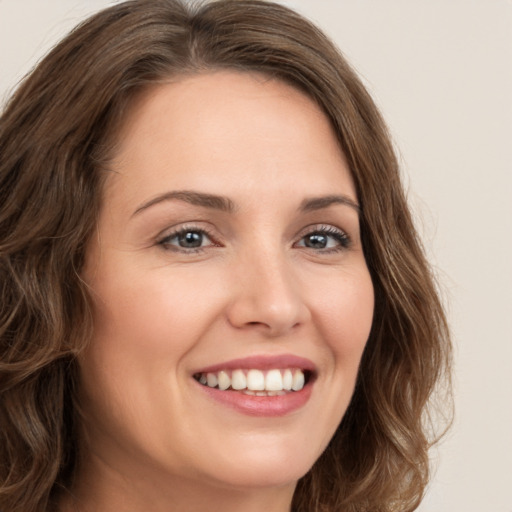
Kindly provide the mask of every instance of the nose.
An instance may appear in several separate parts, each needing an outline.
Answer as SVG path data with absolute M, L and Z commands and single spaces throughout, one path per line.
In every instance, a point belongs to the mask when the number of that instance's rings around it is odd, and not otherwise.
M 299 282 L 295 279 L 291 263 L 282 257 L 260 254 L 235 266 L 232 276 L 234 280 L 232 299 L 228 307 L 227 316 L 231 325 L 239 329 L 255 329 L 269 337 L 276 337 L 285 335 L 298 326 L 305 323 L 310 319 L 311 315 Z

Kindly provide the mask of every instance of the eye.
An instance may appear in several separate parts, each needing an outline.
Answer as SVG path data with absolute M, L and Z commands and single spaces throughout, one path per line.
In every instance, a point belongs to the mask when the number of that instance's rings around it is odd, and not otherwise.
M 316 227 L 311 231 L 303 236 L 296 245 L 296 247 L 303 247 L 319 251 L 330 252 L 344 249 L 349 247 L 350 243 L 349 237 L 342 231 L 336 228 L 330 226 L 328 227 Z
M 157 243 L 165 248 L 171 250 L 196 251 L 209 246 L 215 245 L 207 233 L 203 229 L 188 228 L 184 228 L 167 235 Z

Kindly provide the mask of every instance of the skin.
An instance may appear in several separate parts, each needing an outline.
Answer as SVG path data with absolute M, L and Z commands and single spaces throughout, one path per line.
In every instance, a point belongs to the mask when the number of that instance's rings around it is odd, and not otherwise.
M 73 493 L 81 510 L 110 511 L 268 511 L 288 511 L 297 480 L 307 472 L 328 443 L 345 412 L 353 392 L 360 360 L 370 331 L 374 302 L 373 289 L 360 242 L 358 212 L 354 185 L 344 157 L 327 118 L 314 102 L 291 86 L 254 74 L 223 71 L 183 77 L 148 91 L 135 102 L 121 130 L 104 191 L 104 201 L 95 238 L 90 243 L 83 275 L 94 297 L 95 335 L 87 351 L 80 356 L 84 456 Z M 211 400 L 192 376 L 196 369 L 246 356 L 291 354 L 310 359 L 317 369 L 309 402 L 289 414 L 275 417 L 250 416 Z M 178 198 L 151 202 L 163 194 L 178 191 L 192 191 L 226 197 L 234 207 L 230 212 Z M 206 231 L 197 249 L 182 248 L 175 230 Z M 300 209 L 306 199 L 339 195 L 349 201 L 322 203 L 306 211 Z M 326 247 L 311 246 L 313 232 L 319 234 Z

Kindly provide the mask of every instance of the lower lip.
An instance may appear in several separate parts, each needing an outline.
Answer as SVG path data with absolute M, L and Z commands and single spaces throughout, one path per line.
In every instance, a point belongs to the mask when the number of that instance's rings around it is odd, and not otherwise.
M 222 391 L 217 388 L 212 388 L 196 383 L 208 397 L 241 413 L 249 416 L 272 417 L 284 416 L 304 406 L 310 398 L 312 389 L 312 383 L 306 384 L 302 390 L 298 391 L 290 392 L 280 396 L 258 396 L 248 395 L 238 391 Z

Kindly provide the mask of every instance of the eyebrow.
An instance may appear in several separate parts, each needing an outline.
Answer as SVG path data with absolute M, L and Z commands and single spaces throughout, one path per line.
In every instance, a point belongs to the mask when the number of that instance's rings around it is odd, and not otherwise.
M 299 208 L 299 210 L 303 212 L 307 212 L 314 211 L 326 208 L 334 204 L 339 204 L 348 206 L 356 210 L 357 213 L 360 213 L 361 209 L 359 205 L 355 201 L 349 197 L 344 195 L 330 195 L 326 196 L 322 196 L 303 200 Z
M 229 198 L 217 195 L 193 191 L 181 190 L 183 191 L 171 191 L 160 195 L 144 203 L 135 210 L 132 217 L 153 206 L 160 203 L 175 200 L 183 201 L 193 205 L 222 211 L 230 213 L 235 210 L 235 203 Z M 329 195 L 325 196 L 304 199 L 299 206 L 299 211 L 304 212 L 309 212 L 323 209 L 335 204 L 339 204 L 351 207 L 360 213 L 360 208 L 358 204 L 348 196 L 342 195 Z
M 228 212 L 234 211 L 235 205 L 230 199 L 222 196 L 193 191 L 173 191 L 162 194 L 144 203 L 136 209 L 132 216 L 132 217 L 153 206 L 160 203 L 173 200 L 178 200 L 186 202 L 193 205 Z

